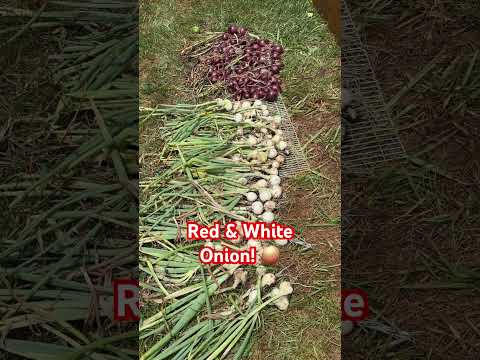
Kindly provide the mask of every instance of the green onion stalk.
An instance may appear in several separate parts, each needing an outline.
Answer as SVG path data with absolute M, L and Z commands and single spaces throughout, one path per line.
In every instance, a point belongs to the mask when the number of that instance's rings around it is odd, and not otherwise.
M 231 307 L 225 316 L 214 319 L 212 304 L 218 305 L 220 291 L 225 292 L 233 287 L 220 288 L 231 278 L 238 266 L 208 266 L 208 276 L 198 259 L 199 242 L 186 242 L 186 223 L 190 220 L 209 226 L 216 221 L 224 223 L 234 220 L 255 221 L 259 218 L 253 214 L 245 196 L 254 189 L 254 183 L 261 179 L 269 181 L 270 176 L 265 170 L 261 157 L 266 157 L 269 147 L 262 142 L 247 140 L 246 136 L 254 137 L 261 133 L 275 135 L 277 130 L 266 112 L 257 104 L 246 106 L 232 103 L 228 100 L 215 100 L 196 105 L 180 104 L 140 109 L 142 127 L 146 122 L 158 124 L 161 128 L 162 144 L 158 157 L 160 161 L 158 170 L 154 175 L 140 180 L 140 266 L 142 294 L 145 301 L 152 301 L 159 305 L 158 311 L 150 317 L 141 319 L 139 330 L 141 341 L 153 341 L 153 345 L 141 356 L 141 360 L 168 359 L 172 360 L 189 359 L 213 360 L 233 354 L 234 359 L 241 359 L 250 347 L 253 332 L 259 325 L 260 312 L 275 300 L 261 295 L 259 279 L 257 283 L 257 302 L 249 304 L 247 308 L 240 302 Z

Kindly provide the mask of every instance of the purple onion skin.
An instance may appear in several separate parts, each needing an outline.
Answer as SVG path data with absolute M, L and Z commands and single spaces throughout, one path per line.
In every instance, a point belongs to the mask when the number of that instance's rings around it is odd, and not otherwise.
M 270 101 L 274 101 L 278 97 L 278 93 L 274 91 L 269 91 L 267 95 L 267 99 Z
M 285 51 L 284 50 L 280 45 L 275 44 L 272 48 L 272 51 L 281 54 Z
M 236 100 L 248 99 L 262 99 L 274 102 L 282 91 L 281 82 L 279 73 L 283 67 L 282 56 L 284 50 L 281 46 L 266 39 L 254 40 L 248 36 L 248 30 L 243 27 L 238 27 L 233 24 L 223 33 L 204 62 L 208 67 L 208 79 L 211 83 L 222 82 Z M 239 60 L 235 65 L 231 63 Z M 243 58 L 237 58 L 243 54 Z

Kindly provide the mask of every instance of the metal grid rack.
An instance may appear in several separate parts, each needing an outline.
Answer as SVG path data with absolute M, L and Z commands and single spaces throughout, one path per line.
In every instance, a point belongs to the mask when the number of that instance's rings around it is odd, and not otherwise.
M 285 162 L 281 168 L 280 167 L 279 175 L 283 177 L 290 177 L 309 170 L 310 168 L 300 142 L 294 126 L 291 120 L 283 100 L 280 94 L 276 102 L 272 103 L 267 103 L 270 112 L 276 115 L 280 115 L 282 119 L 281 131 L 282 130 L 289 149 L 290 153 L 286 158 Z
M 350 124 L 346 135 L 342 142 L 342 165 L 345 170 L 356 173 L 368 173 L 375 168 L 388 161 L 405 158 L 405 151 L 386 107 L 382 92 L 378 84 L 367 54 L 352 20 L 347 4 L 342 0 L 342 22 L 343 26 L 342 43 L 342 86 L 350 89 L 358 106 L 354 107 L 360 120 Z

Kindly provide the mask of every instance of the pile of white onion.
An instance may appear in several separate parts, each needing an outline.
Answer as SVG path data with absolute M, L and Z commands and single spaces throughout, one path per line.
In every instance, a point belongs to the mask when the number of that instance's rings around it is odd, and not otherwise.
M 289 153 L 287 142 L 283 139 L 283 132 L 280 128 L 282 121 L 282 117 L 278 115 L 272 115 L 265 104 L 261 100 L 234 102 L 218 99 L 226 110 L 233 112 L 233 119 L 238 124 L 237 137 L 237 143 L 248 145 L 251 150 L 248 154 L 238 152 L 231 155 L 231 159 L 237 162 L 248 162 L 257 172 L 259 176 L 241 179 L 242 184 L 247 186 L 251 189 L 246 195 L 246 200 L 252 212 L 258 220 L 270 223 L 275 220 L 274 211 L 277 206 L 276 202 L 282 196 L 281 179 L 279 175 L 279 171 Z
M 282 124 L 282 117 L 278 115 L 272 115 L 265 104 L 261 100 L 236 102 L 218 99 L 219 104 L 228 111 L 233 113 L 232 118 L 238 126 L 236 143 L 252 150 L 247 153 L 239 151 L 231 155 L 231 159 L 236 162 L 248 162 L 256 175 L 240 179 L 241 184 L 248 187 L 249 191 L 245 193 L 245 201 L 255 220 L 271 223 L 275 220 L 275 212 L 278 202 L 282 195 L 281 179 L 279 175 L 279 171 L 289 154 L 288 145 L 283 136 L 283 132 L 280 128 Z M 285 240 L 276 240 L 275 245 L 284 246 L 289 242 Z M 263 251 L 261 244 L 253 244 L 261 255 Z M 269 254 L 268 250 L 265 255 Z
M 267 271 L 265 267 L 259 265 L 256 270 L 257 277 L 260 281 L 260 292 L 267 292 L 264 300 L 271 299 L 270 305 L 274 305 L 279 309 L 283 311 L 287 310 L 289 305 L 289 297 L 293 292 L 293 288 L 290 282 L 286 281 L 282 281 L 279 283 L 276 275 Z M 247 299 L 246 304 L 247 308 L 257 300 L 257 289 L 255 285 L 250 288 L 247 291 L 242 297 Z

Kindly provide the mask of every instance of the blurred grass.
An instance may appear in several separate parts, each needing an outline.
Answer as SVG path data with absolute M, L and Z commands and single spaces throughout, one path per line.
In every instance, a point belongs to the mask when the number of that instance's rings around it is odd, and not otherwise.
M 135 10 L 135 4 L 121 4 L 113 0 L 108 5 L 64 2 L 0 1 L 2 28 L 0 35 L 0 200 L 1 207 L 0 234 L 0 356 L 8 359 L 27 358 L 36 360 L 73 358 L 130 359 L 136 354 L 136 324 L 112 325 L 112 278 L 135 276 L 136 253 L 137 215 L 134 183 L 138 173 L 136 166 L 138 96 L 135 72 L 130 65 L 135 62 L 137 44 Z M 122 57 L 118 57 L 118 46 L 123 47 Z M 122 8 L 110 12 L 116 5 Z
M 412 354 L 411 343 L 389 348 L 390 338 L 371 331 L 358 332 L 346 340 L 345 359 L 359 358 L 384 359 L 386 355 L 394 358 L 473 359 L 478 357 L 479 330 L 462 317 L 472 312 L 471 320 L 478 324 L 479 314 L 473 310 L 478 308 L 478 232 L 480 221 L 478 197 L 480 166 L 478 160 L 478 139 L 480 119 L 479 2 L 470 0 L 461 3 L 451 0 L 410 2 L 406 0 L 394 1 L 359 0 L 351 3 L 354 17 L 368 48 L 372 63 L 407 151 L 411 156 L 409 163 L 393 163 L 390 168 L 376 174 L 366 181 L 352 178 L 346 186 L 355 196 L 344 196 L 345 208 L 356 211 L 348 244 L 342 253 L 344 263 L 343 280 L 352 285 L 365 287 L 380 313 L 403 329 L 413 334 L 416 355 Z

